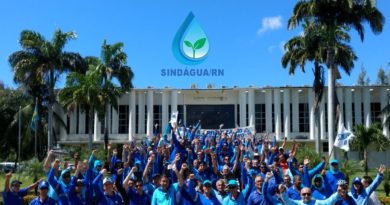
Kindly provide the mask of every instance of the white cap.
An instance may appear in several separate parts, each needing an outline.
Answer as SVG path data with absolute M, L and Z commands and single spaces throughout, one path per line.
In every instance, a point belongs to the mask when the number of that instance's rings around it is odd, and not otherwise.
M 109 183 L 113 183 L 112 179 L 109 177 L 105 177 L 103 181 L 103 184 Z

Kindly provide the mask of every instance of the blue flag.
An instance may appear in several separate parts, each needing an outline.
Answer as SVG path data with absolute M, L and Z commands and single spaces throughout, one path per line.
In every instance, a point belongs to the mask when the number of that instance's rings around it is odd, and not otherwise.
M 30 126 L 33 131 L 36 132 L 36 129 L 39 118 L 38 109 L 38 105 L 36 102 L 35 106 L 34 111 L 32 118 L 31 124 Z

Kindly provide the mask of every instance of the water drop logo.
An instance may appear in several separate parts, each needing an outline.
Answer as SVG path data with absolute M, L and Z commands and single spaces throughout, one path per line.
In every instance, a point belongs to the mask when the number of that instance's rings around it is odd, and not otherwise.
M 188 65 L 196 65 L 204 61 L 209 51 L 209 44 L 208 39 L 205 33 L 198 23 L 195 19 L 195 17 L 191 11 L 185 20 L 180 27 L 174 38 L 172 48 L 174 56 L 181 62 Z

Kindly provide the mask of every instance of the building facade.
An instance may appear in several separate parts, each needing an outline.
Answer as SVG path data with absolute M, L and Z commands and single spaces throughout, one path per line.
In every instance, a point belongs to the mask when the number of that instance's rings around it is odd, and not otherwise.
M 110 106 L 109 113 L 109 138 L 111 142 L 123 143 L 153 135 L 153 129 L 156 123 L 160 131 L 168 123 L 172 111 L 178 111 L 181 122 L 186 125 L 195 125 L 200 119 L 202 128 L 207 129 L 217 129 L 221 123 L 226 128 L 254 126 L 258 133 L 268 132 L 280 139 L 284 138 L 314 141 L 315 136 L 320 136 L 322 140 L 327 141 L 327 89 L 324 90 L 324 95 L 316 113 L 315 95 L 311 87 L 287 87 L 280 87 L 215 88 L 199 89 L 195 87 L 189 89 L 173 89 L 169 88 L 159 89 L 152 88 L 142 89 L 134 89 L 120 98 L 117 110 Z M 357 124 L 369 125 L 375 122 L 384 123 L 384 119 L 379 116 L 383 108 L 389 104 L 390 86 L 337 86 L 336 88 L 339 105 L 339 124 L 344 123 L 345 127 L 350 130 Z M 88 143 L 88 115 L 79 108 L 67 115 L 60 107 L 55 107 L 57 112 L 67 124 L 67 128 L 56 126 L 56 132 L 59 137 L 59 144 Z M 93 143 L 102 143 L 103 139 L 102 123 L 95 113 L 93 132 Z M 383 126 L 383 133 L 389 138 L 389 127 Z

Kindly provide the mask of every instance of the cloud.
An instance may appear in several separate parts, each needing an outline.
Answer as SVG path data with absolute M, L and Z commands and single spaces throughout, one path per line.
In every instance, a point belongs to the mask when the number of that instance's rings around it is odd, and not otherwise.
M 266 17 L 262 19 L 262 27 L 256 32 L 259 34 L 261 34 L 265 32 L 270 30 L 274 30 L 278 29 L 282 27 L 282 17 L 280 16 L 277 16 L 273 17 Z

